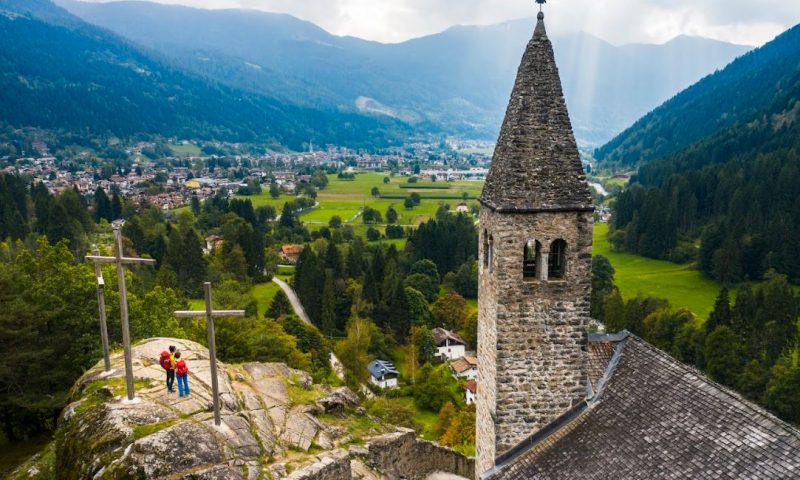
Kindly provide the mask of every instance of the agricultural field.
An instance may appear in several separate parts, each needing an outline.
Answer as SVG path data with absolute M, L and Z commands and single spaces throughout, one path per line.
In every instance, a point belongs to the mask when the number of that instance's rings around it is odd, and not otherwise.
M 174 155 L 181 157 L 192 156 L 198 156 L 202 154 L 202 152 L 199 147 L 193 144 L 190 143 L 186 144 L 168 144 L 169 148 L 173 151 Z
M 364 223 L 359 220 L 360 211 L 366 206 L 377 209 L 383 216 L 389 207 L 393 205 L 399 216 L 398 225 L 414 226 L 433 217 L 440 204 L 446 203 L 455 208 L 457 204 L 463 201 L 463 195 L 467 193 L 468 203 L 475 203 L 482 187 L 482 182 L 472 181 L 444 182 L 419 181 L 415 184 L 408 184 L 408 177 L 396 176 L 390 178 L 390 183 L 383 184 L 384 174 L 374 173 L 361 173 L 353 180 L 341 180 L 335 175 L 329 175 L 329 185 L 319 192 L 317 199 L 318 207 L 303 214 L 300 218 L 311 227 L 327 225 L 332 216 L 339 216 L 345 224 L 351 224 L 358 233 L 365 233 L 367 227 L 359 228 Z M 266 189 L 261 194 L 242 198 L 249 198 L 255 207 L 270 205 L 274 207 L 279 213 L 286 202 L 292 201 L 295 197 L 291 195 L 282 195 L 274 200 Z M 422 199 L 420 204 L 408 210 L 403 207 L 403 200 L 412 193 L 418 193 Z M 380 190 L 381 197 L 373 197 L 370 190 L 375 186 Z
M 624 298 L 631 298 L 640 294 L 668 300 L 674 309 L 687 308 L 704 321 L 712 310 L 715 299 L 721 287 L 715 282 L 704 277 L 699 270 L 694 269 L 692 265 L 681 265 L 665 261 L 655 260 L 632 254 L 613 252 L 607 239 L 608 224 L 596 224 L 594 231 L 594 255 L 605 255 L 616 270 L 615 280 Z

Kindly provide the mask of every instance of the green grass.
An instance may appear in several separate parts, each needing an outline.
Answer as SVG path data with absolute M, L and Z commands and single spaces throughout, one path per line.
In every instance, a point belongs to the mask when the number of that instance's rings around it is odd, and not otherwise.
M 170 144 L 168 145 L 175 155 L 180 156 L 198 156 L 202 154 L 201 149 L 197 146 L 190 143 L 185 145 L 181 144 Z
M 290 277 L 294 274 L 295 270 L 295 266 L 289 265 L 283 265 L 278 267 L 278 271 L 277 273 L 279 277 L 283 277 L 285 276 Z
M 25 441 L 12 443 L 7 443 L 6 439 L 0 436 L 0 477 L 4 478 L 13 470 L 26 461 L 34 455 L 43 451 L 48 445 L 52 439 L 46 436 L 38 437 Z
M 172 426 L 179 421 L 177 418 L 155 423 L 136 426 L 133 431 L 133 440 L 135 441 L 153 434 L 159 431 L 163 430 Z
M 271 281 L 257 284 L 250 288 L 249 295 L 256 301 L 259 314 L 262 315 L 266 312 L 274 297 L 281 288 L 275 283 Z M 205 310 L 205 299 L 189 299 L 188 302 L 190 310 Z M 291 269 L 287 268 L 283 269 L 285 271 L 279 272 L 277 277 L 289 283 L 293 272 L 293 266 Z
M 250 296 L 255 299 L 258 305 L 258 311 L 261 316 L 268 310 L 270 304 L 280 288 L 276 283 L 270 281 L 265 283 L 257 284 L 252 287 L 249 292 Z
M 596 224 L 594 231 L 594 254 L 607 256 L 616 271 L 615 280 L 624 298 L 632 298 L 639 294 L 666 299 L 674 309 L 687 308 L 702 319 L 707 318 L 713 308 L 713 304 L 721 287 L 715 282 L 704 277 L 699 270 L 694 269 L 692 265 L 681 265 L 665 261 L 655 260 L 627 253 L 612 252 L 607 238 L 608 224 Z
M 188 301 L 190 311 L 191 310 L 205 310 L 205 300 L 203 299 L 189 299 Z
M 407 184 L 408 177 L 391 177 L 388 184 L 383 184 L 384 174 L 374 173 L 361 173 L 353 180 L 340 180 L 334 175 L 329 175 L 329 185 L 319 192 L 317 199 L 319 207 L 306 212 L 300 217 L 310 228 L 326 226 L 334 215 L 341 217 L 344 223 L 354 227 L 359 235 L 364 236 L 369 226 L 363 224 L 358 214 L 366 206 L 377 209 L 383 216 L 392 205 L 399 214 L 398 224 L 403 225 L 415 226 L 432 218 L 441 204 L 446 203 L 455 208 L 462 200 L 462 196 L 465 192 L 469 198 L 468 203 L 474 203 L 482 188 L 482 182 L 470 181 L 446 182 L 441 181 L 433 182 L 420 180 L 417 184 Z M 277 199 L 273 199 L 266 188 L 258 195 L 242 197 L 250 199 L 254 207 L 269 205 L 274 206 L 279 214 L 285 202 L 295 200 L 294 196 L 282 195 Z M 403 207 L 403 199 L 412 193 L 418 193 L 422 199 L 420 204 L 408 210 Z M 371 196 L 372 187 L 377 187 L 381 194 L 398 198 L 381 198 Z M 448 199 L 432 198 L 446 195 Z
M 422 430 L 417 434 L 422 438 L 426 440 L 437 441 L 438 437 L 436 433 L 436 426 L 438 422 L 438 414 L 436 413 L 421 409 L 416 406 L 412 397 L 400 397 L 393 400 L 403 404 L 415 412 L 415 420 L 422 425 Z

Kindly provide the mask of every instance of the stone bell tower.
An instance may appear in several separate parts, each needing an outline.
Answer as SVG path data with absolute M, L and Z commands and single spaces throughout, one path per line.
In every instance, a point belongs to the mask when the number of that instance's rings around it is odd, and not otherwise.
M 480 200 L 480 243 L 477 426 L 477 475 L 495 466 L 495 459 L 587 397 L 587 377 L 586 354 L 592 250 L 593 206 L 567 110 L 551 43 L 545 31 L 544 14 L 540 12 L 535 30 L 523 56 L 489 172 Z

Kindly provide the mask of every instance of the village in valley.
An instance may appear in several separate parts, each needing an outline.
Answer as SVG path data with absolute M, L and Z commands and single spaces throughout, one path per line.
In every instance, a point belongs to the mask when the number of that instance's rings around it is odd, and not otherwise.
M 536 0 L 534 16 L 497 25 L 456 26 L 434 35 L 388 44 L 327 31 L 304 19 L 257 10 L 210 10 L 158 3 L 57 0 L 0 0 L 0 42 L 14 46 L 0 60 L 10 74 L 0 77 L 10 108 L 0 118 L 0 475 L 11 480 L 165 479 L 187 480 L 446 480 L 611 479 L 790 480 L 800 476 L 800 189 L 800 24 L 755 47 L 683 35 L 663 44 L 614 44 L 583 32 L 563 37 L 569 9 L 559 4 L 551 36 L 545 25 L 546 0 Z M 572 66 L 560 47 L 602 41 L 593 55 L 617 69 L 629 62 L 638 81 L 665 98 L 616 109 L 641 93 L 620 87 L 613 109 L 573 92 L 587 62 Z M 658 87 L 647 83 L 665 76 L 642 59 L 675 57 L 677 66 L 698 63 L 708 75 Z M 173 30 L 176 18 L 201 24 L 214 41 L 197 44 L 192 28 Z M 473 53 L 505 86 L 457 62 Z M 128 38 L 130 23 L 161 40 L 145 48 Z M 262 65 L 242 60 L 256 50 L 269 50 Z M 612 96 L 604 75 L 597 74 L 596 89 Z M 513 48 L 512 32 L 522 27 L 524 42 Z M 237 55 L 210 51 L 215 40 Z M 502 97 L 504 117 L 489 111 Z M 187 58 L 169 57 L 162 42 Z

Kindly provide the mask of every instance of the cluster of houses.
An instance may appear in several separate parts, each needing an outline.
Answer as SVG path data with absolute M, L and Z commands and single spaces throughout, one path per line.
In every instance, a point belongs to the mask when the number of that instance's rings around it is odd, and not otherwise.
M 477 371 L 478 365 L 476 356 L 467 351 L 467 342 L 457 334 L 443 328 L 435 328 L 430 331 L 436 344 L 436 351 L 434 355 L 439 361 L 447 362 L 454 378 L 466 380 L 463 387 L 465 401 L 467 405 L 475 403 L 477 388 Z M 378 359 L 368 365 L 370 376 L 370 383 L 382 389 L 392 389 L 398 387 L 398 379 L 399 373 L 394 364 L 389 361 Z

